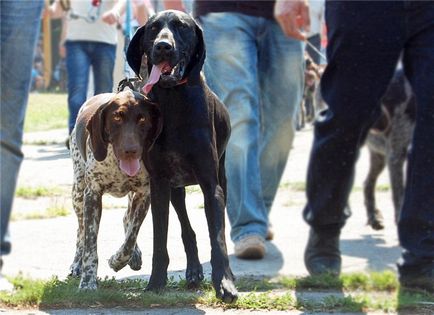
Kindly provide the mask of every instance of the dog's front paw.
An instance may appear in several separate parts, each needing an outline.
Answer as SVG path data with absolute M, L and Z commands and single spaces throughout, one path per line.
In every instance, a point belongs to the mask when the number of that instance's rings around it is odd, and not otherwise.
M 135 247 L 131 256 L 130 260 L 128 261 L 128 265 L 129 265 L 131 269 L 137 271 L 141 269 L 142 263 L 142 254 L 138 246 L 135 246 Z
M 81 274 L 81 262 L 79 263 L 73 263 L 70 267 L 70 272 L 69 276 L 75 277 L 79 277 Z
M 122 256 L 118 254 L 113 254 L 115 255 L 112 255 L 108 262 L 109 266 L 116 272 L 120 270 L 126 266 L 128 262 L 130 257 L 124 256 Z
M 79 287 L 80 290 L 96 290 L 97 288 L 97 282 L 96 277 L 92 276 L 87 276 L 83 275 L 80 282 Z
M 383 217 L 381 213 L 378 209 L 375 209 L 374 213 L 368 215 L 368 225 L 369 225 L 375 230 L 380 230 L 384 229 L 384 221 Z
M 165 287 L 167 282 L 167 278 L 166 276 L 162 277 L 155 277 L 151 276 L 151 277 L 148 284 L 145 289 L 145 291 L 149 291 L 158 292 L 162 291 Z
M 229 277 L 224 276 L 221 282 L 216 288 L 216 297 L 220 299 L 225 303 L 234 303 L 238 298 L 238 292 L 233 282 L 233 280 L 228 278 Z
M 190 289 L 195 289 L 199 287 L 200 282 L 204 279 L 202 266 L 203 265 L 199 264 L 198 265 L 190 266 L 187 267 L 186 274 L 187 287 Z

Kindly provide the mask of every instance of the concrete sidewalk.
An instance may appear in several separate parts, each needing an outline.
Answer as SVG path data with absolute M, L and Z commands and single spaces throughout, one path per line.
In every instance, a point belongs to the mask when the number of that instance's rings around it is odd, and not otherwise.
M 236 276 L 245 276 L 249 275 L 273 277 L 279 275 L 303 276 L 307 274 L 303 261 L 303 254 L 309 228 L 304 222 L 301 215 L 305 200 L 304 190 L 299 188 L 305 183 L 305 175 L 312 139 L 312 129 L 308 128 L 297 133 L 280 189 L 270 216 L 276 238 L 271 242 L 267 242 L 267 254 L 264 259 L 257 261 L 246 261 L 237 259 L 233 254 L 233 245 L 229 237 L 229 222 L 226 228 L 231 267 Z M 50 219 L 13 221 L 10 226 L 13 248 L 12 254 L 5 257 L 4 274 L 13 275 L 20 272 L 34 278 L 48 278 L 54 275 L 64 279 L 73 260 L 77 224 L 75 214 L 69 216 Z M 365 149 L 359 160 L 355 185 L 350 201 L 353 214 L 342 231 L 341 248 L 343 256 L 343 272 L 395 269 L 395 263 L 400 254 L 393 214 L 390 192 L 377 192 L 378 207 L 383 210 L 386 227 L 383 231 L 377 232 L 366 226 L 366 215 L 361 188 L 367 169 L 368 157 Z M 25 134 L 25 143 L 31 143 L 43 140 L 57 144 L 39 145 L 26 144 L 24 148 L 25 158 L 20 173 L 18 186 L 60 186 L 69 192 L 72 181 L 72 167 L 68 152 L 64 145 L 66 131 L 53 131 L 46 133 Z M 120 279 L 133 277 L 148 278 L 151 272 L 152 250 L 152 220 L 150 212 L 144 222 L 139 235 L 138 242 L 143 254 L 143 263 L 141 271 L 132 271 L 128 266 L 116 273 L 109 268 L 107 261 L 123 242 L 122 218 L 127 204 L 125 199 L 104 197 L 104 207 L 98 240 L 99 264 L 98 275 Z M 200 259 L 203 264 L 205 276 L 210 276 L 210 248 L 202 195 L 196 191 L 188 195 L 187 204 L 192 225 L 196 232 Z M 180 236 L 180 227 L 176 216 L 171 212 L 168 242 L 168 248 L 170 257 L 169 276 L 184 277 L 186 262 L 184 251 Z M 34 210 L 44 208 L 45 199 L 25 200 L 17 198 L 13 208 L 15 212 Z M 58 202 L 71 208 L 69 195 L 58 197 Z M 386 173 L 379 178 L 379 184 L 388 184 L 388 177 Z

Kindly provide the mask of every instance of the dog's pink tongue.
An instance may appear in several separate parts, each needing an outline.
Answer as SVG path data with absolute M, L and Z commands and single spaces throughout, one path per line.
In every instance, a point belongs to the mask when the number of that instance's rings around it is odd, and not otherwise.
M 158 65 L 153 65 L 147 82 L 144 86 L 142 90 L 146 96 L 149 92 L 150 92 L 154 84 L 158 82 L 163 69 L 166 67 L 170 67 L 168 62 L 163 62 Z
M 127 160 L 120 160 L 120 169 L 129 176 L 136 176 L 140 169 L 140 163 L 139 159 L 129 159 Z

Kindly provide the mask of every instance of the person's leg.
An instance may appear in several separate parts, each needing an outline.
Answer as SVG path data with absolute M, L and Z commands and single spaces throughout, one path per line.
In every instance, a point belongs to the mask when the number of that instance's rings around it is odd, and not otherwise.
M 1 29 L 0 45 L 1 49 L 1 74 L 0 78 L 1 86 L 0 106 L 1 110 L 0 121 L 0 163 L 1 167 L 0 194 L 1 219 L 0 234 L 0 272 L 2 265 L 1 256 L 9 253 L 11 249 L 10 241 L 6 238 L 19 169 L 24 155 L 21 150 L 25 113 L 28 99 L 35 46 L 38 38 L 41 12 L 44 2 L 40 0 L 31 2 L 13 1 L 1 1 L 0 13 Z M 0 290 L 4 289 L 5 284 L 0 274 Z M 23 25 L 22 21 L 27 21 Z
M 258 60 L 260 91 L 260 137 L 259 141 L 260 169 L 263 197 L 268 216 L 278 188 L 288 157 L 289 151 L 292 145 L 295 133 L 295 124 L 297 109 L 302 99 L 304 80 L 304 46 L 302 42 L 285 36 L 277 23 L 266 19 L 262 19 L 261 31 L 263 32 L 259 37 L 259 56 Z
M 90 58 L 87 51 L 88 42 L 74 41 L 68 41 L 65 43 L 66 51 L 66 65 L 68 76 L 67 89 L 68 87 L 68 100 L 69 118 L 68 125 L 70 134 L 74 128 L 79 109 L 86 100 L 88 81 L 90 66 Z
M 111 92 L 113 91 L 113 74 L 115 62 L 116 54 L 116 45 L 114 45 L 103 43 L 92 43 L 91 62 L 93 72 L 94 84 L 94 94 L 97 94 Z
M 347 204 L 353 182 L 355 166 L 360 148 L 364 141 L 368 130 L 380 113 L 379 101 L 386 89 L 395 69 L 404 41 L 403 21 L 400 17 L 403 13 L 403 2 L 379 2 L 374 6 L 368 6 L 362 1 L 327 1 L 326 6 L 326 17 L 329 41 L 327 51 L 329 63 L 321 80 L 321 91 L 325 101 L 329 108 L 322 113 L 315 123 L 314 132 L 314 141 L 311 153 L 307 177 L 307 204 L 303 213 L 305 221 L 311 226 L 309 239 L 305 254 L 305 265 L 311 274 L 326 272 L 340 273 L 341 261 L 339 247 L 339 237 L 340 231 L 350 214 Z
M 245 15 L 230 13 L 214 13 L 201 17 L 200 21 L 202 25 L 207 49 L 207 56 L 205 64 L 205 76 L 210 87 L 219 97 L 227 107 L 230 114 L 232 130 L 226 153 L 226 166 L 228 190 L 227 210 L 231 226 L 231 238 L 235 243 L 249 235 L 257 235 L 264 240 L 266 234 L 268 221 L 266 208 L 264 204 L 259 169 L 259 139 L 260 135 L 258 82 L 257 65 L 257 55 L 258 51 L 255 31 L 258 18 L 252 18 Z
M 407 9 L 409 14 L 413 15 L 408 32 L 410 36 L 406 44 L 403 61 L 406 75 L 410 82 L 416 96 L 417 108 L 416 124 L 408 161 L 408 168 L 404 201 L 398 225 L 398 232 L 401 245 L 405 249 L 402 259 L 398 264 L 401 284 L 406 285 L 423 287 L 434 291 L 434 186 L 432 182 L 434 175 L 434 88 L 434 3 L 430 2 L 411 4 Z

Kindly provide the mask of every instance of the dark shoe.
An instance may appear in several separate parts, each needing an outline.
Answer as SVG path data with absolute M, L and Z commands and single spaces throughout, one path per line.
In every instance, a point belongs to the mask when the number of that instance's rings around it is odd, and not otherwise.
M 430 259 L 421 259 L 414 256 L 407 252 L 403 254 L 403 258 L 400 259 L 397 264 L 399 276 L 399 280 L 402 287 L 413 289 L 423 289 L 434 293 L 434 260 Z
M 316 275 L 328 273 L 339 275 L 341 270 L 341 256 L 339 246 L 339 242 L 340 230 L 336 231 L 319 231 L 312 228 L 310 230 L 309 237 L 304 256 L 305 266 L 311 275 Z

